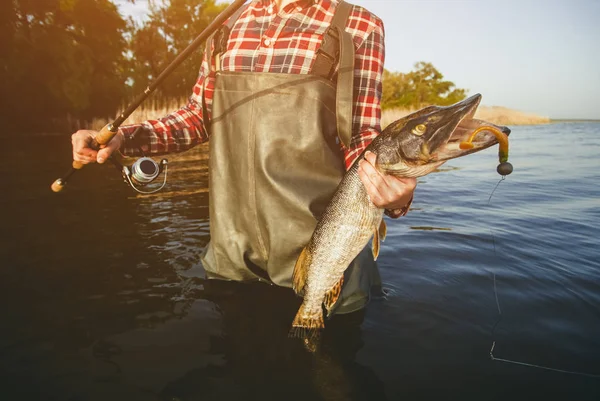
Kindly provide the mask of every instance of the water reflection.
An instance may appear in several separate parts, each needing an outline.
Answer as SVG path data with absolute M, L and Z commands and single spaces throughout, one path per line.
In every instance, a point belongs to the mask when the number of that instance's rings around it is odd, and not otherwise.
M 319 350 L 314 354 L 307 352 L 299 340 L 287 337 L 291 322 L 301 302 L 288 290 L 261 283 L 244 284 L 227 282 L 196 280 L 196 285 L 203 289 L 184 305 L 180 304 L 179 316 L 154 316 L 149 325 L 139 325 L 122 333 L 107 336 L 95 342 L 84 352 L 94 359 L 91 375 L 95 385 L 84 390 L 85 397 L 109 383 L 114 387 L 115 395 L 132 394 L 132 389 L 143 389 L 148 395 L 155 394 L 160 400 L 246 400 L 250 399 L 273 400 L 349 400 L 386 399 L 383 384 L 372 371 L 356 362 L 356 354 L 363 346 L 360 325 L 363 319 L 363 312 L 335 317 L 328 322 Z
M 362 347 L 360 324 L 363 318 L 362 313 L 340 316 L 329 321 L 318 352 L 314 355 L 307 352 L 299 340 L 288 337 L 291 322 L 301 302 L 288 290 L 260 283 L 245 284 L 211 281 L 205 283 L 205 297 L 214 303 L 221 315 L 222 334 L 211 337 L 210 352 L 222 356 L 223 363 L 211 364 L 193 369 L 177 380 L 171 382 L 160 392 L 163 399 L 201 400 L 206 399 L 245 400 L 249 399 L 278 400 L 286 399 L 291 400 L 323 399 L 332 400 L 362 400 L 377 395 L 376 399 L 385 399 L 383 385 L 370 370 L 355 363 L 356 352 Z
M 434 231 L 452 231 L 452 228 L 444 227 L 440 227 L 422 226 L 410 226 L 410 229 L 415 230 Z

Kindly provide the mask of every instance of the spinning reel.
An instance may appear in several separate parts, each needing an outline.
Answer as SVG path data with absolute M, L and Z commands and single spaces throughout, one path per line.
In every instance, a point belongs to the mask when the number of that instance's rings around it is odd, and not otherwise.
M 163 189 L 166 184 L 167 179 L 168 161 L 167 159 L 163 159 L 158 163 L 151 158 L 144 156 L 135 161 L 130 167 L 124 166 L 117 162 L 116 163 L 122 174 L 124 180 L 132 189 L 141 194 L 153 194 Z M 159 188 L 149 191 L 142 190 L 137 187 L 143 187 L 151 183 L 164 171 L 164 178 L 162 183 Z
M 120 158 L 113 158 L 113 163 L 121 173 L 124 180 L 132 189 L 141 194 L 153 194 L 163 189 L 166 184 L 168 167 L 168 159 L 163 159 L 158 163 L 153 159 L 146 156 L 142 148 L 138 147 L 142 157 L 138 158 L 130 167 L 121 164 L 118 160 Z M 164 178 L 162 183 L 159 188 L 153 190 L 147 191 L 140 189 L 156 180 L 159 176 L 164 171 Z M 134 143 L 136 136 L 142 128 L 140 125 L 131 135 L 131 139 Z

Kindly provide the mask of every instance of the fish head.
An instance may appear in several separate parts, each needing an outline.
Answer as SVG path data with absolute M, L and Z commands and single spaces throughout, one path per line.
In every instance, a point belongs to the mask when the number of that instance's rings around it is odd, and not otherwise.
M 485 149 L 498 143 L 498 140 L 492 129 L 507 135 L 511 132 L 507 127 L 501 127 L 485 121 L 474 119 L 474 115 L 481 101 L 481 95 L 477 94 L 450 106 L 428 106 L 390 124 L 374 142 L 374 151 L 377 155 L 377 167 L 386 173 L 404 177 L 416 177 L 428 174 L 448 160 L 464 156 Z M 469 142 L 468 149 L 460 145 Z

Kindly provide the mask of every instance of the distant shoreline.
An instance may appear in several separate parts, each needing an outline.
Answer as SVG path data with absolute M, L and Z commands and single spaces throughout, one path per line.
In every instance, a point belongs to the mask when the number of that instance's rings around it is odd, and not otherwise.
M 475 114 L 475 118 L 481 119 L 499 125 L 529 125 L 548 124 L 556 121 L 546 117 L 498 106 L 480 106 Z M 393 122 L 415 111 L 410 109 L 387 109 L 382 111 L 382 128 Z
M 481 119 L 500 125 L 532 125 L 556 123 L 593 122 L 600 122 L 600 120 L 586 119 L 553 119 L 546 117 L 498 106 L 480 106 L 477 111 L 475 117 Z M 186 103 L 186 99 L 178 99 L 180 100 L 160 101 L 155 100 L 146 102 L 131 115 L 125 122 L 125 124 L 130 124 L 150 119 L 160 118 L 179 108 Z M 382 113 L 381 126 L 384 128 L 389 124 L 417 110 L 412 109 L 384 109 Z M 107 123 L 109 119 L 95 119 L 91 125 L 92 129 L 99 129 Z
M 585 122 L 594 123 L 600 123 L 600 119 L 576 119 L 564 118 L 561 118 L 557 119 L 551 119 L 551 123 L 587 123 Z

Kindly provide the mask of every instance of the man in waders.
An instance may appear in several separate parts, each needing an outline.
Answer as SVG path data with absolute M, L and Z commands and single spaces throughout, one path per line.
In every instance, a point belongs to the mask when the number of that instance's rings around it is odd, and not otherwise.
M 184 151 L 210 138 L 209 180 L 210 184 L 210 241 L 201 259 L 208 278 L 240 281 L 259 280 L 290 288 L 296 259 L 310 238 L 319 218 L 346 170 L 380 132 L 380 104 L 384 55 L 384 32 L 381 20 L 363 8 L 335 0 L 254 0 L 240 9 L 208 42 L 199 77 L 187 105 L 163 118 L 123 127 L 106 148 L 96 152 L 88 147 L 95 131 L 79 131 L 73 135 L 74 159 L 83 163 L 104 162 L 115 149 L 129 156 L 140 155 L 140 149 L 154 155 Z M 388 216 L 397 217 L 406 213 L 416 185 L 416 179 L 401 179 L 383 174 L 374 168 L 375 155 L 369 153 L 358 170 L 373 204 L 386 209 Z M 362 309 L 367 302 L 372 287 L 381 288 L 379 273 L 369 249 L 364 249 L 346 271 L 342 293 L 334 313 L 348 313 Z

